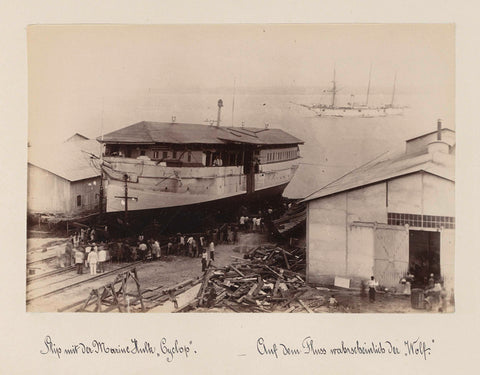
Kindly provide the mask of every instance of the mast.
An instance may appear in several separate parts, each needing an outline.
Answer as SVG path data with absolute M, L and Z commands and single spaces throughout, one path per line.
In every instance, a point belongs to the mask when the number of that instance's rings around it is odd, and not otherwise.
M 395 93 L 396 81 L 397 72 L 395 72 L 394 81 L 392 95 L 390 106 L 393 107 Z
M 370 88 L 371 78 L 372 64 L 370 64 L 369 77 L 367 89 L 366 100 L 365 105 L 367 108 L 368 104 Z
M 234 127 L 234 116 L 235 100 L 235 92 L 236 84 L 236 80 L 234 77 L 233 97 L 232 102 L 232 122 L 231 126 Z
M 332 80 L 333 85 L 332 92 L 332 102 L 331 107 L 334 107 L 335 105 L 336 86 L 335 73 L 335 67 L 334 65 L 333 78 L 333 82 Z
M 99 216 L 100 222 L 103 218 L 104 208 L 104 186 L 103 179 L 104 181 L 103 166 L 103 145 L 104 133 L 103 129 L 104 109 L 104 98 L 102 98 L 102 106 L 101 129 L 101 134 L 100 153 L 100 175 L 99 198 Z

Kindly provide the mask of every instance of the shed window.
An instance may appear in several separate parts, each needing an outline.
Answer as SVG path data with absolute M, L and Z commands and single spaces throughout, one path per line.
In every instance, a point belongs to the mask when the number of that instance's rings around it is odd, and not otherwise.
M 82 197 L 81 195 L 77 195 L 77 199 L 76 197 L 77 203 L 77 207 L 80 207 L 82 204 Z
M 153 157 L 154 159 L 158 159 L 159 155 L 159 152 L 158 151 L 154 151 L 153 153 Z
M 167 151 L 163 151 L 163 157 L 162 155 L 163 159 L 167 159 L 168 157 L 168 152 Z
M 173 151 L 173 157 L 172 155 L 173 159 L 175 159 L 177 158 L 177 151 Z

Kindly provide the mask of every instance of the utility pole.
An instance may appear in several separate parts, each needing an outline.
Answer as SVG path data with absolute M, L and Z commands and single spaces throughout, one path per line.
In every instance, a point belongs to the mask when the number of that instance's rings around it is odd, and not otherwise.
M 129 176 L 125 173 L 123 177 L 124 181 L 124 195 L 122 196 L 115 196 L 115 198 L 123 198 L 125 207 L 124 212 L 124 221 L 125 231 L 127 235 L 128 217 L 128 200 L 130 199 L 137 200 L 137 197 L 132 197 L 128 195 L 128 180 Z
M 125 174 L 124 177 L 124 199 L 125 205 L 124 220 L 126 226 L 128 222 L 128 181 L 128 174 Z
M 101 132 L 100 155 L 100 176 L 99 199 L 99 219 L 100 223 L 101 223 L 103 219 L 104 207 L 104 186 L 103 181 L 104 177 L 103 170 L 103 151 L 104 143 L 103 145 L 104 133 L 103 129 L 104 107 L 104 98 L 102 98 L 102 107 L 101 128 Z

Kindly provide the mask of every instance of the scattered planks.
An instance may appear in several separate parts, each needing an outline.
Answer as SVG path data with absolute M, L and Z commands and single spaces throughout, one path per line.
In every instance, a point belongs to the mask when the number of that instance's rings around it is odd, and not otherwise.
M 209 268 L 203 275 L 201 287 L 197 295 L 192 301 L 177 309 L 176 313 L 208 308 L 221 308 L 235 312 L 291 312 L 295 311 L 313 313 L 314 309 L 311 303 L 316 307 L 325 303 L 326 299 L 318 294 L 317 290 L 306 285 L 304 280 L 305 272 L 305 249 L 297 248 L 286 250 L 278 246 L 259 246 L 246 251 L 243 259 L 233 256 L 233 264 L 220 268 Z

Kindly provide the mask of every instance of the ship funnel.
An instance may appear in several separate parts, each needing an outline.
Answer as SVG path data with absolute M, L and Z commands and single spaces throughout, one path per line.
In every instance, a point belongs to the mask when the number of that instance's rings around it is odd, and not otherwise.
M 223 101 L 224 100 L 220 99 L 218 101 L 218 111 L 217 120 L 217 124 L 218 128 L 220 126 L 221 114 L 221 109 L 223 106 Z

